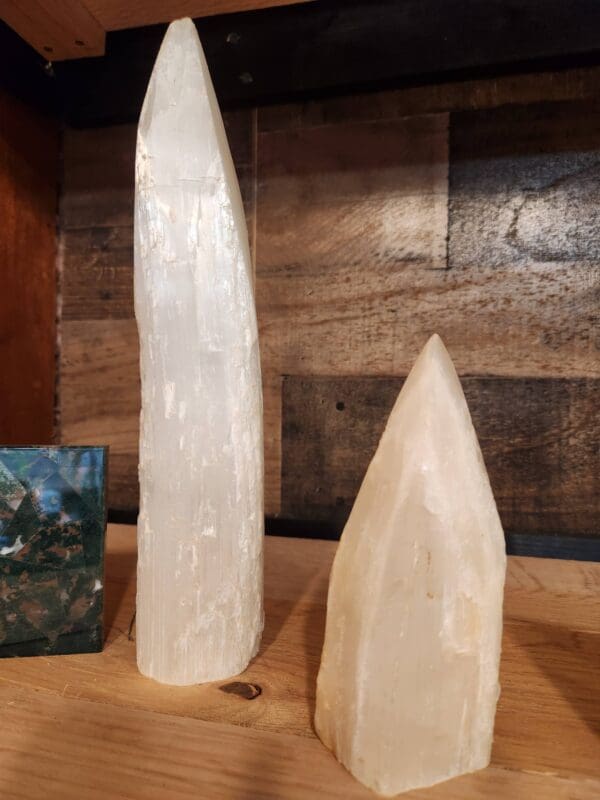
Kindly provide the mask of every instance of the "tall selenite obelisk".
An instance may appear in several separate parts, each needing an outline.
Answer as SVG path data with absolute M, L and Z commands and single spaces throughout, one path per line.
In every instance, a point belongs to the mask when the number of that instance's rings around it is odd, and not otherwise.
M 139 121 L 136 158 L 135 226 L 135 310 L 139 333 L 142 392 L 140 447 L 140 510 L 138 528 L 137 660 L 141 673 L 164 683 L 183 685 L 226 678 L 242 671 L 258 649 L 263 623 L 263 454 L 261 382 L 257 329 L 246 224 L 238 183 L 205 57 L 193 21 L 184 18 L 170 24 L 155 63 Z

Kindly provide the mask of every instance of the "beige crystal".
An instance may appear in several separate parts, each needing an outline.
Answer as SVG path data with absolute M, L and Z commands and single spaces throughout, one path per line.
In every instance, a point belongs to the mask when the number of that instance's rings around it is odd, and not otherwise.
M 328 598 L 326 634 L 318 680 L 315 725 L 321 740 L 359 781 L 384 796 L 434 784 L 484 767 L 489 763 L 499 685 L 498 679 L 502 626 L 502 605 L 506 562 L 503 532 L 477 439 L 457 374 L 440 337 L 434 334 L 420 354 L 394 406 L 343 533 L 332 570 Z

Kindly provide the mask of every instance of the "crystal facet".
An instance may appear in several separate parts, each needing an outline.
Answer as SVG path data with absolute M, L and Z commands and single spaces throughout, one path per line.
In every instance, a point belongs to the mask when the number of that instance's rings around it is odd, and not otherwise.
M 394 406 L 343 533 L 332 570 L 328 600 L 326 634 L 317 688 L 316 729 L 321 739 L 357 779 L 384 796 L 433 784 L 486 766 L 489 762 L 497 698 L 506 558 L 503 533 L 473 425 L 457 374 L 441 339 L 436 335 L 429 340 L 414 366 Z
M 240 192 L 221 117 L 202 49 L 192 20 L 184 19 L 170 24 L 156 61 L 139 121 L 136 160 L 135 257 L 135 309 L 140 337 L 142 389 L 140 449 L 140 495 L 137 619 L 137 655 L 140 672 L 163 682 L 182 685 L 225 678 L 241 672 L 258 649 L 262 627 L 263 453 L 262 446 L 262 404 L 257 330 L 247 232 Z

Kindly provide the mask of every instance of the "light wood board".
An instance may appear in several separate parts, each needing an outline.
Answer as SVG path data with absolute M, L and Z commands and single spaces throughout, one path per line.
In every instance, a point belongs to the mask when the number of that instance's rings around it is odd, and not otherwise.
M 190 17 L 194 18 L 294 4 L 300 2 L 308 2 L 312 0 L 134 0 L 130 2 L 122 2 L 122 0 L 84 0 L 86 6 L 106 30 L 130 28 L 167 22 L 183 17 Z
M 105 29 L 91 13 L 82 0 L 2 0 L 0 7 L 0 18 L 11 27 L 41 55 L 49 61 L 103 55 L 105 40 Z
M 328 574 L 336 546 L 333 542 L 266 538 L 266 627 L 260 653 L 238 680 L 238 693 L 221 689 L 231 681 L 185 688 L 163 686 L 140 676 L 135 665 L 135 627 L 129 636 L 135 601 L 135 528 L 109 525 L 106 579 L 106 645 L 102 654 L 0 661 L 0 704 L 5 734 L 0 751 L 0 796 L 18 800 L 74 800 L 118 797 L 130 800 L 238 800 L 304 798 L 369 798 L 375 796 L 355 782 L 315 737 L 312 727 L 316 677 L 322 644 Z M 502 687 L 491 766 L 484 771 L 405 796 L 422 800 L 595 800 L 600 796 L 600 685 L 596 677 L 600 647 L 599 564 L 510 557 L 505 598 L 505 626 L 501 672 Z M 244 699 L 245 684 L 261 687 L 261 693 L 252 700 Z

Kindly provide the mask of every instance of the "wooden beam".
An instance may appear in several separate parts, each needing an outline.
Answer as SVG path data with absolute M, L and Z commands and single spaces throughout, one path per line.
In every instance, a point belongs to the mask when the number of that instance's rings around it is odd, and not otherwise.
M 243 100 L 285 93 L 396 79 L 400 76 L 433 73 L 588 53 L 600 49 L 600 10 L 595 0 L 575 0 L 567 5 L 559 0 L 525 0 L 516 6 L 506 0 L 490 0 L 485 5 L 475 0 L 406 0 L 323 0 L 317 4 L 307 0 L 135 0 L 128 4 L 113 0 L 2 0 L 0 16 L 49 61 L 59 61 L 103 54 L 105 32 L 168 22 L 182 16 L 218 19 L 216 26 L 201 27 L 209 49 L 221 45 L 224 71 L 233 68 L 229 91 Z M 146 67 L 155 59 L 154 39 L 151 35 Z
M 50 61 L 55 61 L 100 55 L 104 55 L 105 30 L 80 0 L 2 0 L 0 7 L 0 17 L 39 53 Z
M 123 29 L 168 22 L 183 17 L 197 18 L 294 4 L 312 2 L 312 0 L 167 0 L 135 0 L 125 3 L 120 0 L 85 0 L 85 4 L 92 14 L 103 26 L 108 31 Z
M 126 4 L 118 0 L 8 0 L 3 0 L 0 9 L 0 17 L 40 54 L 50 61 L 58 61 L 103 55 L 105 51 L 105 32 L 169 22 L 180 17 L 203 17 L 313 1 L 311 0 L 172 0 L 165 2 L 158 0 L 138 0 Z
M 221 107 L 232 107 L 310 98 L 329 94 L 437 82 L 460 78 L 600 63 L 600 5 L 594 0 L 575 0 L 567 5 L 561 0 L 524 0 L 516 5 L 504 0 L 446 0 L 325 0 L 196 20 Z M 56 72 L 68 106 L 67 115 L 71 124 L 85 126 L 137 120 L 154 61 L 164 33 L 163 25 L 110 33 L 105 58 L 60 65 Z

